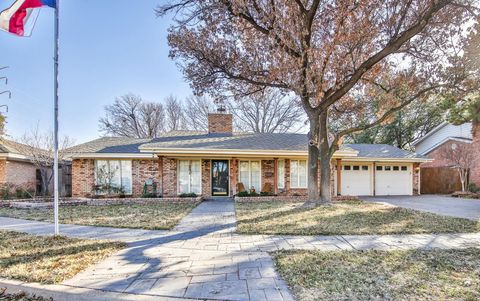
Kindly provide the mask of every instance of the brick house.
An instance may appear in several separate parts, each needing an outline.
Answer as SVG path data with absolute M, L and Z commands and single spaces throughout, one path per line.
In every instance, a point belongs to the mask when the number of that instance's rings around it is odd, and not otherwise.
M 141 196 L 145 185 L 155 183 L 158 196 L 172 197 L 187 193 L 193 193 L 204 196 L 234 196 L 243 186 L 246 190 L 265 191 L 278 195 L 305 195 L 307 191 L 307 135 L 300 134 L 248 133 L 233 133 L 232 115 L 223 113 L 209 114 L 209 132 L 178 131 L 167 133 L 156 139 L 143 139 L 112 137 L 106 137 L 73 147 L 72 178 L 73 197 L 87 197 L 100 193 L 97 187 L 105 183 L 107 174 L 109 184 L 121 187 L 123 193 L 137 197 Z M 333 156 L 332 181 L 334 193 L 340 195 L 386 195 L 403 194 L 411 195 L 418 192 L 419 164 L 429 160 L 415 154 L 387 145 L 350 144 L 342 146 Z
M 473 126 L 472 123 L 466 123 L 459 126 L 444 122 L 422 137 L 413 143 L 416 152 L 421 155 L 433 159 L 433 161 L 421 164 L 422 173 L 426 175 L 422 180 L 424 189 L 430 188 L 424 193 L 450 193 L 461 188 L 460 179 L 458 173 L 452 169 L 448 162 L 445 161 L 441 154 L 446 149 L 454 147 L 457 145 L 467 144 L 472 146 L 472 151 L 477 153 L 478 159 L 480 156 L 480 125 Z M 470 171 L 470 181 L 480 186 L 480 159 L 479 159 Z
M 16 187 L 20 187 L 26 190 L 34 192 L 38 195 L 42 194 L 41 178 L 38 170 L 29 157 L 21 150 L 26 148 L 17 142 L 4 139 L 0 139 L 0 187 L 7 185 Z M 63 196 L 69 196 L 71 193 L 71 172 L 70 163 L 66 161 L 66 164 L 63 164 L 60 180 L 61 194 Z M 52 191 L 53 187 L 53 181 L 49 190 Z

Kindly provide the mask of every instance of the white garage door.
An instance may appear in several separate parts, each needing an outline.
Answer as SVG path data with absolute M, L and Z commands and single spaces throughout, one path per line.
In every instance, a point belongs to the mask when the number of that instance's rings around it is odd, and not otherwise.
M 412 165 L 384 165 L 382 166 L 376 166 L 375 184 L 376 190 L 376 195 L 413 195 L 412 186 Z
M 367 165 L 355 164 L 346 164 L 342 166 L 342 169 L 341 194 L 348 196 L 364 196 L 372 194 L 371 189 L 371 166 Z

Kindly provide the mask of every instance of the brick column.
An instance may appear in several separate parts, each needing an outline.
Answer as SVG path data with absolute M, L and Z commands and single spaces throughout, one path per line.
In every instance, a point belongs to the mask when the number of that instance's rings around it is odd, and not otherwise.
M 237 192 L 236 190 L 238 181 L 238 159 L 234 158 L 233 157 L 230 161 L 230 178 L 231 192 L 231 196 L 233 196 L 238 193 Z
M 337 159 L 337 195 L 340 196 L 341 194 L 342 175 L 342 161 L 341 159 Z
M 163 172 L 164 174 L 163 165 L 163 156 L 158 156 L 158 167 L 159 173 L 158 178 L 159 176 L 158 182 L 160 187 L 158 187 L 158 192 L 163 198 L 164 192 L 164 179 Z

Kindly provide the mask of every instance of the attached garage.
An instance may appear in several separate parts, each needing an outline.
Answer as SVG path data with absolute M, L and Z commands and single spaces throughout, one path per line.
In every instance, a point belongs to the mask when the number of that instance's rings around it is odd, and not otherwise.
M 365 196 L 373 194 L 372 183 L 372 166 L 367 163 L 343 163 L 342 166 L 341 193 L 342 195 L 349 196 Z
M 381 196 L 386 195 L 413 195 L 413 185 L 412 164 L 383 164 L 381 165 L 377 165 L 375 169 L 375 195 Z

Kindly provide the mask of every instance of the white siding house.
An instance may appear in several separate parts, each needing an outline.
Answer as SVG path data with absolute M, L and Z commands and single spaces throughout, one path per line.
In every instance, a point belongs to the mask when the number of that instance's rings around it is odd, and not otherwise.
M 470 141 L 472 140 L 472 123 L 466 123 L 458 126 L 445 122 L 444 122 L 431 131 L 427 134 L 413 143 L 415 148 L 415 152 L 421 155 L 425 155 L 449 140 Z

